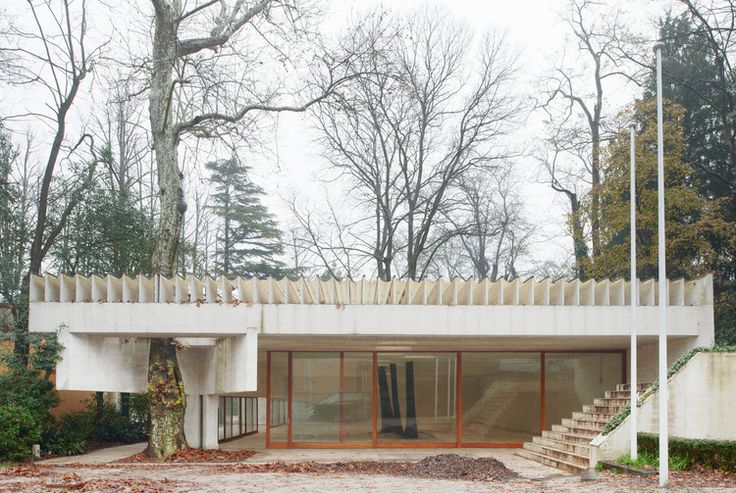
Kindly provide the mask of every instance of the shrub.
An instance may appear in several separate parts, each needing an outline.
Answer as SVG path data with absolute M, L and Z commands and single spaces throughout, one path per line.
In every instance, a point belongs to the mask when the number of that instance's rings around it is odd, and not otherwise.
M 104 403 L 100 406 L 93 401 L 88 408 L 88 412 L 92 423 L 92 430 L 90 438 L 96 441 L 103 442 L 114 442 L 131 443 L 145 439 L 145 433 L 139 422 L 133 420 L 120 414 L 116 407 L 108 403 Z
M 33 415 L 28 409 L 14 404 L 4 404 L 0 406 L 0 441 L 0 461 L 23 461 L 31 458 L 32 452 L 32 445 L 39 442 L 41 435 L 40 428 Z
M 736 472 L 736 441 L 724 440 L 692 439 L 673 437 L 669 437 L 669 452 L 671 456 L 678 458 L 676 465 L 670 459 L 670 466 L 674 469 L 678 466 L 686 469 L 696 465 L 700 465 L 709 468 Z M 657 453 L 659 445 L 659 440 L 657 435 L 645 433 L 638 433 L 638 444 L 641 452 Z
M 93 426 L 88 411 L 81 411 L 63 415 L 46 435 L 42 445 L 45 452 L 63 456 L 85 453 L 88 449 L 88 441 L 93 431 Z

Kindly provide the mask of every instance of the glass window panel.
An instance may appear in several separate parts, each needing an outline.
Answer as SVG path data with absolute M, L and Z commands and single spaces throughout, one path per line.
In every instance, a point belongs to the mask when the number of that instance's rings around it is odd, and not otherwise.
M 344 352 L 343 357 L 343 381 L 342 404 L 342 417 L 341 440 L 348 442 L 372 441 L 372 404 L 373 374 L 373 354 L 369 352 Z
M 287 415 L 286 411 L 288 395 L 288 352 L 272 352 L 271 357 L 270 386 L 270 438 L 272 442 L 287 442 Z
M 539 353 L 475 353 L 462 352 L 462 442 L 518 442 L 527 441 L 540 432 L 541 358 Z
M 378 362 L 377 375 L 378 381 L 377 424 L 378 440 L 383 441 L 456 441 L 456 353 L 378 353 Z
M 218 401 L 218 440 L 222 440 L 226 438 L 224 433 L 225 429 L 224 418 L 225 414 L 224 403 L 225 398 L 219 396 Z
M 248 433 L 252 431 L 254 420 L 252 403 L 254 399 L 252 398 L 246 398 L 245 400 L 244 429 L 244 433 Z
M 232 397 L 231 400 L 231 435 L 232 437 L 240 435 L 240 398 Z
M 306 441 L 330 442 L 339 440 L 340 394 L 340 352 L 294 352 L 292 356 L 292 441 Z
M 603 397 L 606 390 L 614 390 L 617 383 L 621 383 L 622 371 L 622 358 L 620 353 L 545 353 L 545 428 L 550 429 L 553 424 L 560 424 L 563 418 L 569 418 L 573 412 L 581 410 L 583 405 L 592 404 L 595 398 Z

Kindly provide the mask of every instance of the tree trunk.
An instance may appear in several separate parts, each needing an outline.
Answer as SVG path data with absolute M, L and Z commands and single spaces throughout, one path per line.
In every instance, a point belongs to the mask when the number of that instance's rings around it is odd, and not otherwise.
M 591 171 L 592 184 L 591 189 L 591 227 L 592 255 L 593 259 L 597 258 L 601 253 L 600 232 L 600 141 L 599 124 L 596 122 L 592 129 L 592 148 Z
M 405 365 L 406 393 L 407 406 L 406 413 L 406 426 L 403 433 L 403 438 L 412 439 L 418 439 L 419 437 L 417 425 L 416 412 L 415 390 L 414 381 L 414 371 L 413 362 L 409 361 Z
M 178 137 L 172 128 L 172 115 L 174 111 L 172 99 L 172 74 L 177 46 L 176 20 L 177 14 L 172 6 L 165 2 L 155 3 L 156 12 L 153 45 L 151 83 L 149 99 L 149 113 L 157 170 L 160 202 L 161 206 L 156 243 L 152 260 L 153 272 L 168 277 L 174 274 L 183 215 L 186 209 L 182 187 L 182 174 L 178 166 Z M 151 339 L 149 358 L 148 381 L 151 420 L 147 455 L 159 458 L 166 457 L 188 446 L 184 433 L 184 417 L 186 405 L 185 391 L 176 352 L 176 343 L 172 338 L 162 339 Z
M 580 204 L 575 194 L 569 194 L 568 197 L 571 203 L 570 225 L 572 233 L 575 259 L 575 264 L 576 276 L 580 279 L 586 279 L 586 266 L 588 259 L 588 246 L 585 241 L 584 232 L 580 216 L 581 212 L 580 208 Z
M 382 366 L 378 368 L 378 381 L 381 417 L 381 433 L 389 433 L 393 431 L 392 427 L 393 423 L 393 411 L 391 406 L 391 402 L 389 394 L 387 373 L 386 372 L 386 367 Z
M 148 380 L 148 387 L 151 400 L 150 415 L 151 419 L 148 446 L 145 453 L 149 456 L 160 458 L 169 456 L 188 446 L 184 434 L 184 413 L 186 406 L 186 397 L 184 391 L 182 379 L 177 360 L 175 343 L 173 339 L 152 339 L 150 353 Z

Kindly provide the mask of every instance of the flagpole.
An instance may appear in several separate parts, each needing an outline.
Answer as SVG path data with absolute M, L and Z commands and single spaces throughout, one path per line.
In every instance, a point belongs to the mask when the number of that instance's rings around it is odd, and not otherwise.
M 667 376 L 667 322 L 666 318 L 667 302 L 667 289 L 665 243 L 665 218 L 664 211 L 665 201 L 664 190 L 663 121 L 662 98 L 662 44 L 658 43 L 654 47 L 656 62 L 657 105 L 657 128 L 658 194 L 658 281 L 659 299 L 658 303 L 659 319 L 659 352 L 658 356 L 659 378 L 659 487 L 667 487 L 669 475 L 668 462 L 668 399 Z
M 630 131 L 630 315 L 629 319 L 630 327 L 630 456 L 632 460 L 637 460 L 637 451 L 638 411 L 637 404 L 638 400 L 637 351 L 637 324 L 638 294 L 638 284 L 636 258 L 636 189 L 635 150 L 636 127 L 632 122 L 629 127 Z

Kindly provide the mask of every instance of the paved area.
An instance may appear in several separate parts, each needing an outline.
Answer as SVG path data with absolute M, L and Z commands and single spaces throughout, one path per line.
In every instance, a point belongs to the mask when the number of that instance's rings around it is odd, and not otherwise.
M 567 474 L 561 471 L 515 455 L 513 449 L 463 448 L 459 449 L 437 448 L 390 449 L 266 449 L 261 437 L 254 435 L 221 444 L 222 450 L 256 450 L 257 454 L 242 462 L 260 464 L 282 461 L 286 463 L 315 462 L 327 463 L 357 461 L 398 461 L 415 462 L 429 456 L 451 453 L 472 457 L 491 457 L 497 459 L 524 478 L 531 479 L 540 479 L 561 476 Z M 77 464 L 108 464 L 141 452 L 145 449 L 146 443 L 133 444 L 97 450 L 83 455 L 56 458 L 39 461 L 40 464 L 52 465 Z
M 138 443 L 119 446 L 100 449 L 82 455 L 63 457 L 58 457 L 39 461 L 39 464 L 56 465 L 73 463 L 88 464 L 104 464 L 113 462 L 142 452 L 146 447 L 147 443 Z

